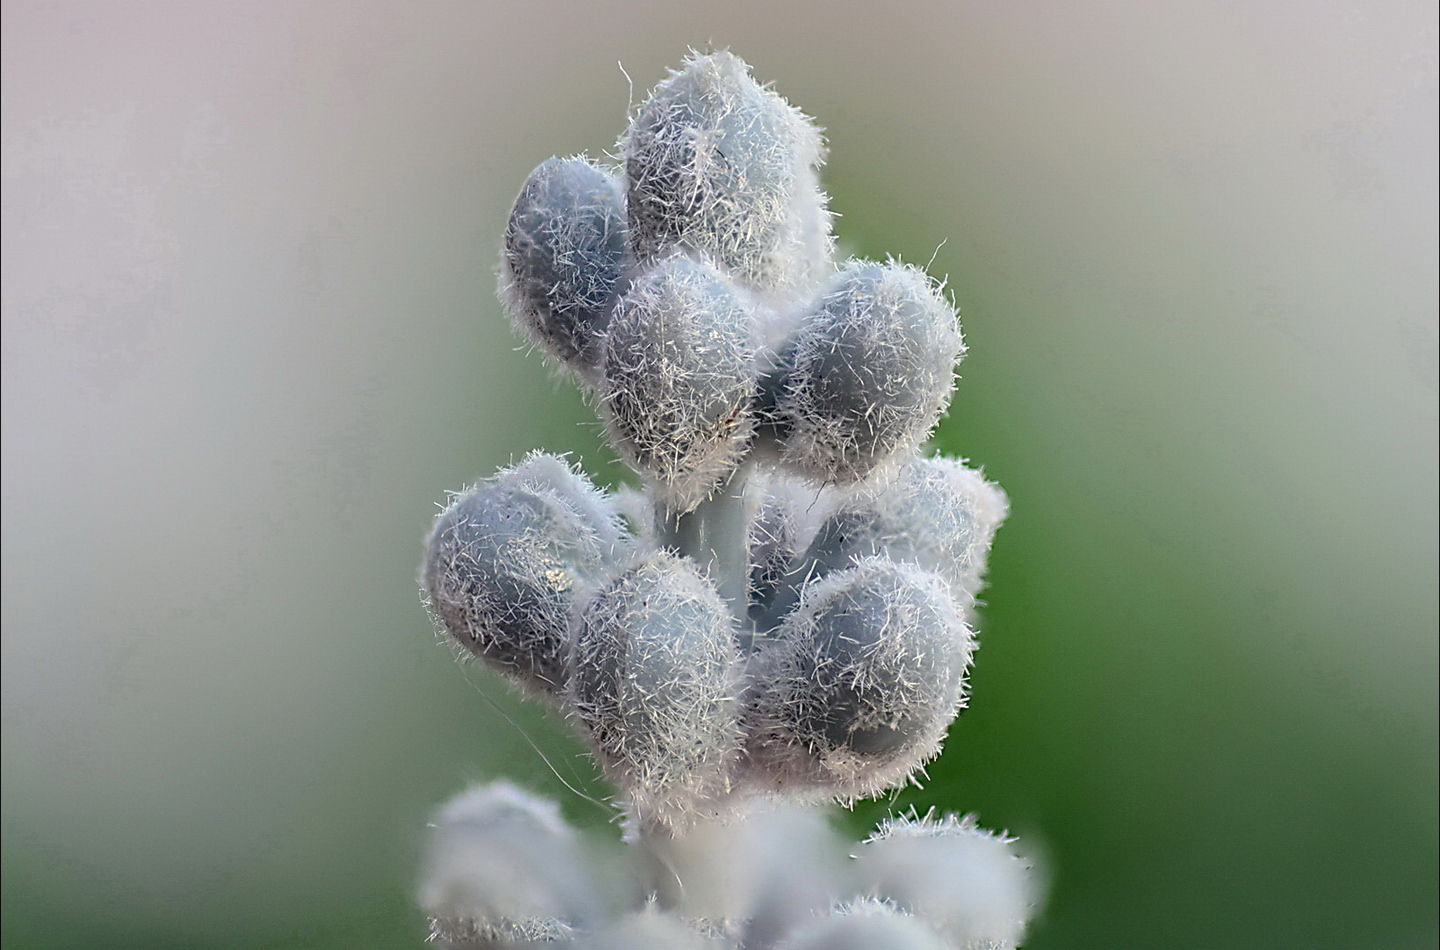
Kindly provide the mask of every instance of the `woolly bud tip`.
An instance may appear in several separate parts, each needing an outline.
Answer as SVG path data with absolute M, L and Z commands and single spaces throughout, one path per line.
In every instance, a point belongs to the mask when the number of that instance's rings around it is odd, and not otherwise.
M 555 803 L 533 796 L 504 781 L 471 788 L 444 805 L 435 815 L 427 843 L 419 903 L 431 919 L 432 940 L 459 946 L 508 946 L 518 941 L 569 936 L 574 925 L 591 919 L 600 912 L 600 902 L 589 881 L 579 838 L 564 822 Z
M 805 552 L 792 563 L 760 621 L 773 626 L 792 607 L 804 582 L 848 567 L 861 558 L 883 554 L 894 561 L 915 564 L 946 579 L 957 602 L 968 610 L 982 585 L 987 556 L 994 534 L 1008 512 L 1008 501 L 1000 488 L 958 460 L 915 458 L 903 464 L 891 479 L 839 496 L 835 507 L 820 525 Z
M 1013 948 L 1019 944 L 1039 894 L 1029 862 L 1014 851 L 1014 839 L 979 828 L 973 815 L 935 817 L 933 813 L 922 818 L 911 817 L 887 820 L 858 850 L 857 870 L 867 891 L 888 900 L 928 921 L 958 946 Z
M 669 257 L 637 281 L 618 303 L 605 341 L 603 407 L 616 448 L 635 470 L 653 479 L 669 504 L 682 513 L 704 501 L 743 454 L 755 427 L 750 405 L 758 386 L 753 318 L 713 267 L 682 257 Z
M 815 797 L 855 798 L 874 794 L 901 781 L 938 752 L 944 732 L 959 708 L 963 678 L 973 647 L 972 637 L 942 580 L 932 574 L 882 558 L 869 558 L 809 586 L 792 615 L 775 631 L 774 641 L 757 655 L 747 719 L 751 743 L 751 782 L 778 790 L 814 789 Z
M 635 255 L 642 263 L 662 256 L 676 246 L 709 253 L 749 288 L 782 301 L 801 298 L 825 271 L 830 251 L 829 218 L 815 174 L 823 152 L 820 134 L 809 119 L 751 78 L 748 65 L 727 51 L 691 58 L 683 68 L 658 85 L 637 113 L 620 147 L 626 160 L 629 223 Z
M 729 790 L 730 768 L 738 749 L 736 694 L 737 656 L 730 615 L 712 584 L 688 560 L 661 550 L 642 557 L 600 589 L 579 616 L 575 633 L 569 696 L 573 714 L 588 735 L 607 774 L 626 792 L 641 827 L 685 827 L 698 812 L 714 805 Z
M 563 690 L 569 618 L 577 577 L 599 570 L 620 540 L 620 528 L 603 495 L 558 458 L 537 454 L 486 483 L 459 494 L 439 517 L 429 539 L 422 578 L 434 617 L 455 642 L 520 684 L 547 694 Z
M 601 332 L 629 261 L 622 193 L 618 182 L 608 173 L 583 158 L 551 159 L 541 164 L 529 177 L 514 205 L 505 234 L 501 270 L 501 294 L 517 326 L 553 359 L 582 374 L 596 361 L 595 341 Z
M 781 459 L 796 471 L 823 482 L 855 482 L 904 453 L 913 452 L 928 435 L 948 403 L 955 367 L 964 349 L 953 309 L 921 270 L 903 265 L 856 261 L 837 274 L 794 339 L 776 408 L 777 426 L 784 439 Z

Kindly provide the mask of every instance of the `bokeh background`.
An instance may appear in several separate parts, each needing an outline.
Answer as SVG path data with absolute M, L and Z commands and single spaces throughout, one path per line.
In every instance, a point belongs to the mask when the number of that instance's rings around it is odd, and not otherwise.
M 995 556 L 972 699 L 926 789 L 858 808 L 854 829 L 909 803 L 975 811 L 1042 850 L 1054 882 L 1031 948 L 1422 948 L 1437 942 L 1437 658 L 1436 9 L 1422 0 L 826 2 L 9 2 L 3 11 L 3 937 L 5 948 L 400 948 L 420 945 L 420 921 L 409 905 L 418 836 L 430 809 L 471 780 L 505 774 L 561 798 L 571 818 L 608 833 L 605 814 L 564 787 L 593 787 L 593 770 L 562 724 L 524 706 L 476 667 L 459 668 L 431 632 L 413 582 L 422 537 L 443 494 L 537 447 L 572 451 L 606 481 L 621 477 L 577 395 L 516 344 L 494 299 L 496 248 L 510 200 L 542 158 L 611 147 L 634 100 L 692 47 L 730 46 L 829 130 L 829 184 L 847 249 L 926 263 L 950 281 L 972 351 L 939 446 L 982 463 L 1014 499 Z

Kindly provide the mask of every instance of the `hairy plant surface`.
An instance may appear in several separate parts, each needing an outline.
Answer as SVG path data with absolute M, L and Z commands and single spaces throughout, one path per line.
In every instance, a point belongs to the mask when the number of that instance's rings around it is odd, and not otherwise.
M 923 270 L 894 262 L 834 261 L 827 200 L 817 180 L 824 144 L 812 121 L 752 78 L 744 62 L 726 51 L 693 56 L 641 104 L 620 143 L 621 169 L 574 157 L 544 161 L 521 189 L 504 236 L 500 292 L 518 330 L 590 392 L 614 449 L 641 479 L 642 491 L 609 495 L 557 457 L 541 453 L 454 498 L 431 533 L 421 577 L 436 623 L 461 647 L 528 692 L 564 708 L 614 785 L 631 858 L 623 870 L 587 851 L 551 804 L 501 782 L 469 789 L 437 813 L 420 900 L 443 947 L 806 950 L 999 950 L 1017 947 L 1038 897 L 1029 868 L 1008 837 L 979 830 L 971 816 L 891 818 L 866 842 L 846 848 L 816 809 L 914 782 L 964 705 L 977 599 L 991 542 L 1008 509 L 1004 492 L 960 461 L 922 456 L 921 446 L 947 406 L 964 346 L 952 304 Z

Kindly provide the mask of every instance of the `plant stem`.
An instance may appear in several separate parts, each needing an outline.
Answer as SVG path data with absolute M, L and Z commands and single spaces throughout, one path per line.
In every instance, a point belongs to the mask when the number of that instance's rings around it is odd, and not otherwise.
M 745 503 L 746 486 L 752 465 L 747 461 L 736 468 L 708 499 L 691 511 L 678 515 L 667 509 L 657 511 L 657 532 L 662 544 L 695 561 L 709 576 L 743 632 L 748 629 L 748 545 Z

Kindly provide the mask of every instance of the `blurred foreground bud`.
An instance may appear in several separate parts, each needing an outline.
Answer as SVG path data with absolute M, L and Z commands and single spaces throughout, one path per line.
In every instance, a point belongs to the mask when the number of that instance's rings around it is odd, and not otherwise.
M 728 793 L 733 760 L 738 751 L 736 690 L 738 656 L 731 617 L 712 584 L 686 559 L 663 550 L 643 556 L 599 590 L 577 619 L 569 697 L 573 714 L 588 735 L 607 774 L 626 792 L 641 828 L 682 828 Z
M 726 945 L 719 940 L 705 936 L 679 918 L 650 909 L 619 918 L 595 932 L 579 939 L 573 946 L 575 950 L 727 950 Z
M 590 881 L 580 840 L 564 822 L 555 804 L 531 795 L 504 781 L 474 787 L 446 804 L 436 815 L 428 839 L 418 902 L 431 920 L 431 937 L 443 946 L 503 948 L 528 946 L 529 942 L 570 937 L 576 926 L 591 923 L 602 911 L 601 903 Z
M 756 805 L 746 816 L 744 834 L 746 846 L 737 865 L 739 878 L 745 886 L 746 918 L 743 946 L 767 947 L 827 910 L 838 895 L 850 893 L 852 866 L 844 842 L 831 826 L 827 810 L 779 801 Z
M 434 615 L 453 640 L 520 684 L 548 694 L 563 690 L 572 596 L 578 577 L 600 570 L 621 540 L 620 527 L 604 496 L 557 457 L 535 453 L 521 465 L 455 497 L 438 519 L 429 540 L 421 578 Z
M 534 170 L 516 201 L 506 229 L 501 271 L 501 294 L 517 326 L 557 362 L 584 375 L 597 357 L 595 345 L 629 264 L 623 200 L 619 184 L 609 173 L 583 158 L 550 159 Z
M 952 389 L 955 366 L 964 351 L 953 309 L 920 270 L 900 265 L 856 261 L 835 276 L 795 338 L 775 410 L 783 441 L 782 460 L 793 470 L 822 482 L 853 482 L 902 455 L 915 452 L 945 409 Z
M 857 867 L 863 887 L 874 896 L 886 899 L 930 922 L 958 947 L 992 947 L 1001 950 L 1018 946 L 1039 894 L 1029 864 L 1013 850 L 1014 840 L 977 827 L 973 816 L 936 818 L 931 817 L 889 819 L 859 848 Z
M 653 897 L 657 902 L 709 931 L 749 946 L 767 947 L 780 935 L 827 907 L 849 883 L 850 860 L 840 839 L 829 826 L 825 815 L 816 809 L 778 802 L 750 801 L 743 813 L 728 815 L 721 821 L 700 822 L 674 834 L 636 837 L 634 848 L 642 879 L 654 882 Z
M 727 51 L 692 57 L 681 70 L 659 84 L 638 112 L 621 144 L 628 182 L 628 215 L 634 251 L 643 265 L 680 247 L 709 253 L 743 285 L 781 302 L 801 298 L 826 269 L 830 250 L 829 219 L 815 173 L 823 152 L 820 134 L 812 123 L 777 95 L 754 82 L 744 62 Z

